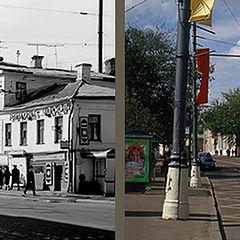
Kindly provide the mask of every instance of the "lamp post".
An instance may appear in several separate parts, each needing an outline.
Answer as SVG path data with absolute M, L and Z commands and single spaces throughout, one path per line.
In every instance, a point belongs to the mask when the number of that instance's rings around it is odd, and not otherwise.
M 175 89 L 174 123 L 173 132 L 173 148 L 170 159 L 171 161 L 169 165 L 167 179 L 165 200 L 163 206 L 163 213 L 162 218 L 167 219 L 187 219 L 189 215 L 189 209 L 187 189 L 188 181 L 187 183 L 188 175 L 188 168 L 184 151 L 185 125 L 186 90 L 187 86 L 187 79 L 188 61 L 189 35 L 190 25 L 189 21 L 190 15 L 190 0 L 178 0 L 178 32 L 176 68 Z
M 197 150 L 198 149 L 197 144 L 197 112 L 196 93 L 196 82 L 197 78 L 196 67 L 196 58 L 197 57 L 193 56 L 193 160 L 191 166 L 191 172 L 190 187 L 192 187 L 197 188 L 201 186 L 200 173 L 200 167 L 197 159 L 198 155 Z M 194 21 L 193 26 L 193 50 L 194 54 L 192 55 L 196 54 L 196 24 Z

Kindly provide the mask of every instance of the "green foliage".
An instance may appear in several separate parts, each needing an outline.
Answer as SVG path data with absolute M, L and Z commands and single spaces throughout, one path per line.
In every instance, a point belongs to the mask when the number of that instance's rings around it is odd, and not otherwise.
M 216 100 L 213 104 L 212 108 L 208 111 L 204 113 L 203 112 L 202 118 L 204 127 L 212 131 L 215 135 L 218 133 L 222 135 L 228 136 L 230 142 L 233 142 L 233 136 L 237 137 L 236 138 L 236 144 L 239 145 L 240 143 L 240 88 L 236 88 L 232 90 L 231 90 L 227 93 L 222 93 L 222 101 Z
M 164 25 L 159 28 L 141 30 L 136 28 L 130 27 L 125 32 L 125 59 L 126 66 L 125 70 L 126 88 L 126 128 L 138 128 L 155 132 L 161 137 L 163 142 L 170 144 L 172 136 L 173 109 L 174 97 L 175 69 L 175 55 L 176 37 L 172 30 L 168 30 Z

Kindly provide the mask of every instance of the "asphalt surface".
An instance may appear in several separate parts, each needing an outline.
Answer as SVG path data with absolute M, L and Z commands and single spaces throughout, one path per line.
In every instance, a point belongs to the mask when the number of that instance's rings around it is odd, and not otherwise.
M 152 240 L 171 240 L 175 239 L 190 240 L 222 240 L 219 230 L 217 215 L 214 206 L 210 183 L 206 177 L 201 177 L 202 187 L 197 189 L 188 188 L 188 196 L 190 215 L 187 220 L 168 220 L 162 219 L 162 209 L 165 196 L 165 189 L 162 177 L 157 181 L 153 183 L 149 191 L 143 194 L 139 193 L 127 193 L 125 196 L 125 231 L 126 235 L 125 240 L 137 240 L 141 239 Z
M 218 205 L 221 216 L 221 223 L 224 231 L 223 240 L 240 240 L 240 158 L 230 157 L 215 157 L 216 163 L 216 170 L 212 171 L 206 171 L 205 173 L 209 178 L 213 185 L 216 195 Z
M 0 190 L 0 239 L 84 239 L 104 239 L 108 240 L 115 239 L 115 205 L 113 201 L 101 199 L 97 200 L 81 198 L 72 196 L 68 197 L 44 196 L 39 195 L 35 197 L 30 195 L 27 197 L 22 197 L 21 192 L 15 191 L 9 191 L 9 192 Z

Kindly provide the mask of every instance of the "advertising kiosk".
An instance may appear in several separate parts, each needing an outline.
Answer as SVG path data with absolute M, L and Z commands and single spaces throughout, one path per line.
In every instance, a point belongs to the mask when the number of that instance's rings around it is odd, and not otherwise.
M 152 154 L 151 156 L 152 140 L 153 136 L 149 132 L 141 130 L 126 130 L 125 141 L 125 192 L 140 192 L 144 193 L 146 185 L 150 182 L 151 178 L 151 166 Z

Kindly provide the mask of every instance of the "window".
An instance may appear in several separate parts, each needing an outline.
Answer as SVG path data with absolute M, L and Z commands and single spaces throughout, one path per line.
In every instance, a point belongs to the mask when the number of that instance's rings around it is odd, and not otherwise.
M 27 122 L 21 122 L 20 125 L 20 145 L 27 145 Z
M 89 140 L 92 141 L 98 141 L 102 140 L 99 138 L 101 138 L 100 133 L 101 128 L 100 124 L 101 120 L 101 115 L 89 115 Z
M 5 145 L 7 146 L 11 146 L 11 123 L 7 123 L 6 125 L 5 123 Z
M 23 99 L 27 97 L 27 93 L 26 84 L 25 82 L 16 82 L 16 99 L 19 100 L 25 100 Z
M 55 143 L 59 143 L 62 139 L 62 132 L 63 122 L 63 118 L 61 117 L 55 117 Z
M 38 120 L 37 123 L 37 144 L 44 144 L 44 120 Z

